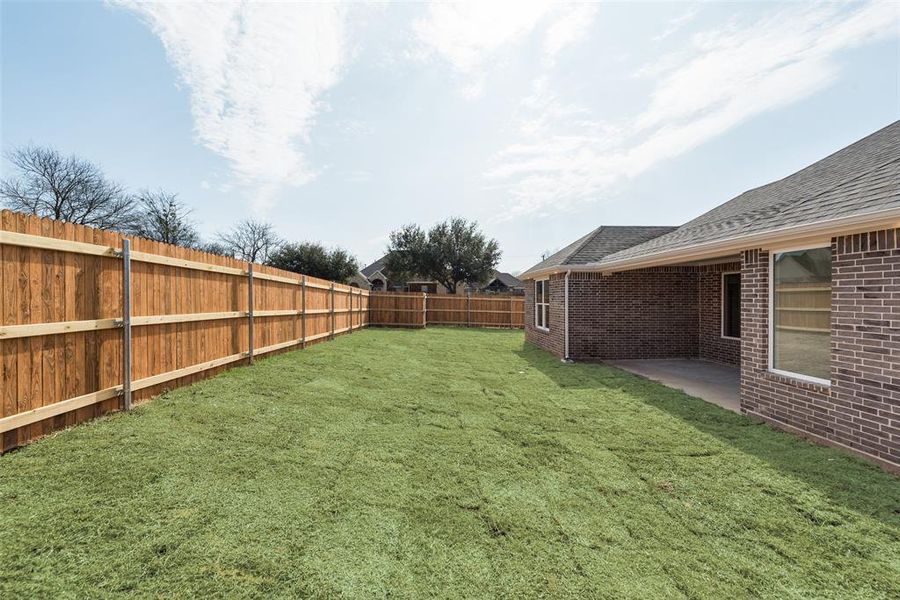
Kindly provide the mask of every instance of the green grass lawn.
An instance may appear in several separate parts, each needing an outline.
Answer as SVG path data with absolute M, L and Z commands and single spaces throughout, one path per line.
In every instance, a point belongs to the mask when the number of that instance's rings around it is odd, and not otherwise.
M 367 330 L 304 350 L 277 356 L 171 393 L 138 408 L 65 431 L 0 458 L 0 598 L 113 596 L 417 598 L 421 597 L 724 598 L 896 598 L 900 585 L 900 480 L 841 452 L 813 445 L 641 378 L 601 365 L 568 365 L 524 343 L 522 332 L 435 328 L 421 331 Z

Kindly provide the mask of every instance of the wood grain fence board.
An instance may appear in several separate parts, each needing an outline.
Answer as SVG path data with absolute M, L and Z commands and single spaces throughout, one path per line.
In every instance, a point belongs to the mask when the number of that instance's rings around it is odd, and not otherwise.
M 105 255 L 109 256 L 114 255 L 116 248 L 96 243 L 93 239 L 73 242 L 45 236 L 41 232 L 40 219 L 18 213 L 14 216 L 18 220 L 20 215 L 35 222 L 38 226 L 21 229 L 0 231 L 0 244 L 27 248 L 69 252 L 100 256 Z
M 0 423 L 18 424 L 2 432 L 2 450 L 20 445 L 58 428 L 78 423 L 119 408 L 122 371 L 122 329 L 115 324 L 122 316 L 122 261 L 117 252 L 124 238 L 119 234 L 2 211 L 0 217 L 0 286 L 4 291 L 0 317 L 0 364 L 3 388 L 0 397 Z M 146 399 L 162 391 L 202 379 L 242 362 L 249 348 L 247 263 L 141 239 L 131 240 L 136 259 L 132 263 L 133 340 L 132 363 L 135 402 Z M 425 294 L 380 295 L 342 284 L 254 265 L 254 308 L 259 318 L 253 340 L 259 353 L 271 354 L 322 341 L 369 325 L 426 326 L 428 314 Z M 494 298 L 471 306 L 474 321 L 494 326 L 499 322 L 486 316 L 494 313 L 509 326 L 523 317 L 504 314 Z M 434 314 L 459 314 L 460 298 L 447 299 L 443 310 L 438 296 Z M 499 300 L 519 308 L 522 301 Z
M 27 423 L 2 431 L 2 450 L 18 446 L 58 428 L 79 423 L 119 407 L 122 370 L 122 330 L 114 324 L 122 315 L 122 262 L 118 253 L 123 239 L 122 235 L 2 210 L 0 214 L 0 289 L 4 290 L 0 316 L 0 423 Z M 240 363 L 250 345 L 244 315 L 247 310 L 246 262 L 140 239 L 133 239 L 132 288 L 133 320 L 132 370 L 136 384 L 134 401 L 144 400 L 164 390 L 202 379 Z M 318 342 L 368 323 L 368 290 L 352 297 L 361 315 L 351 327 L 351 287 L 336 283 L 333 322 L 329 300 L 331 282 L 309 277 L 309 287 L 300 286 L 304 276 L 257 265 L 261 276 L 254 289 L 260 316 L 256 345 L 265 354 L 287 351 L 302 343 L 304 331 L 310 342 Z M 318 314 L 303 315 L 304 305 Z M 1 420 L 26 414 L 14 421 Z
M 19 279 L 17 266 L 19 257 L 19 250 L 16 246 L 0 245 L 0 289 L 2 293 L 3 302 L 0 308 L 0 325 L 14 325 L 17 321 L 17 315 Z M 0 418 L 12 415 L 17 412 L 17 397 L 18 389 L 17 378 L 18 340 L 0 340 L 0 370 L 0 382 L 3 386 L 0 390 Z M 0 229 L 7 230 L 13 228 L 13 214 L 4 211 L 0 216 Z M 18 432 L 10 431 L 3 434 L 1 449 L 15 444 Z
M 87 297 L 90 292 L 88 286 L 90 257 L 76 252 L 73 258 L 75 266 L 75 293 L 74 300 L 76 320 L 83 320 L 94 319 L 95 315 L 89 310 Z M 77 391 L 76 396 L 84 395 L 96 389 L 92 385 L 88 375 L 89 363 L 88 356 L 90 352 L 89 339 L 93 334 L 85 332 L 75 334 L 75 350 L 74 367 L 77 379 L 76 385 Z M 94 411 L 93 407 L 86 407 L 68 413 L 67 425 L 83 421 L 91 417 Z M 82 242 L 86 240 L 86 228 L 76 224 L 72 233 L 72 240 Z M 72 298 L 68 297 L 66 302 L 73 302 Z
M 27 400 L 27 410 L 39 408 L 43 401 L 43 379 L 42 375 L 43 355 L 43 338 L 28 338 L 30 358 L 28 365 L 27 384 L 30 388 Z M 41 275 L 40 250 L 28 247 L 26 264 L 28 265 L 28 304 L 23 315 L 25 322 L 32 323 L 40 322 Z M 24 233 L 34 236 L 40 236 L 40 220 L 34 219 L 24 221 Z M 29 426 L 29 436 L 43 435 L 43 423 Z
M 428 294 L 427 299 L 423 294 L 382 292 L 371 292 L 369 296 L 370 308 L 368 315 L 369 324 L 384 326 L 422 327 L 431 324 L 505 328 L 524 328 L 524 298 L 520 296 L 496 295 L 473 295 L 469 297 L 445 294 Z

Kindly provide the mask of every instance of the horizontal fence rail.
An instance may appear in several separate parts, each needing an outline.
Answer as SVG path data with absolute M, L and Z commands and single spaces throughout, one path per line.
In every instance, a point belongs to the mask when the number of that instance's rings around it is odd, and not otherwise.
M 198 251 L 4 210 L 0 214 L 0 377 L 0 450 L 6 450 L 58 429 L 122 408 L 165 391 L 213 375 L 253 357 L 300 347 L 369 325 L 369 291 Z
M 371 292 L 369 296 L 369 324 L 375 326 L 408 327 L 424 327 L 428 325 L 449 325 L 473 327 L 512 328 L 524 328 L 524 297 L 508 295 L 464 295 L 413 293 Z
M 145 400 L 164 391 L 210 377 L 236 365 L 251 363 L 254 357 L 305 346 L 370 325 L 420 327 L 432 324 L 480 327 L 523 328 L 523 296 L 476 295 L 469 296 L 379 293 L 198 251 L 5 210 L 0 213 L 0 449 L 6 451 L 51 432 Z

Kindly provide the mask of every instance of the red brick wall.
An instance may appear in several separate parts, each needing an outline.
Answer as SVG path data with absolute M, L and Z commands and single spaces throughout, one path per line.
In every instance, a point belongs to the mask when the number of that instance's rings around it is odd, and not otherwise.
M 572 273 L 570 279 L 570 356 L 577 360 L 602 360 L 636 358 L 703 358 L 730 364 L 740 364 L 740 341 L 721 338 L 721 272 L 740 270 L 739 263 L 698 267 L 666 267 L 632 271 L 605 276 L 597 273 Z M 534 282 L 529 280 L 526 285 L 526 339 L 560 357 L 564 356 L 564 274 L 556 274 L 551 280 L 551 332 L 545 332 L 534 328 L 533 303 Z
M 900 243 L 900 229 L 840 237 L 832 240 L 832 325 L 831 386 L 808 383 L 768 372 L 768 311 L 769 253 L 761 250 L 744 251 L 742 271 L 742 350 L 741 403 L 744 411 L 827 443 L 849 448 L 891 465 L 900 466 Z
M 570 356 L 577 360 L 599 360 L 610 359 L 692 357 L 698 354 L 698 323 L 697 314 L 698 294 L 696 269 L 688 267 L 662 267 L 603 275 L 595 273 L 573 273 L 570 277 Z
M 726 272 L 741 272 L 741 262 L 730 263 L 705 266 L 701 267 L 698 275 L 699 313 L 698 354 L 700 358 L 731 365 L 740 365 L 741 340 L 722 337 L 722 274 Z
M 544 349 L 561 358 L 564 356 L 564 275 L 556 274 L 550 277 L 550 304 L 549 315 L 550 331 L 546 332 L 535 327 L 534 296 L 534 280 L 525 280 L 525 290 L 524 311 L 526 340 Z
M 831 385 L 823 385 L 772 373 L 768 369 L 769 252 L 762 250 L 745 250 L 740 267 L 742 294 L 741 341 L 721 339 L 721 273 L 735 268 L 735 264 L 647 269 L 604 276 L 596 273 L 573 273 L 570 278 L 570 355 L 577 360 L 640 358 L 700 357 L 741 366 L 741 410 L 818 441 L 851 449 L 892 467 L 900 469 L 900 229 L 839 237 L 832 240 L 832 328 Z M 551 279 L 550 333 L 535 330 L 533 314 L 533 281 L 526 284 L 526 339 L 559 356 L 563 356 L 563 274 Z
M 832 399 L 841 412 L 835 424 L 836 437 L 843 442 L 900 465 L 900 228 L 866 234 L 841 237 L 833 241 L 832 338 Z

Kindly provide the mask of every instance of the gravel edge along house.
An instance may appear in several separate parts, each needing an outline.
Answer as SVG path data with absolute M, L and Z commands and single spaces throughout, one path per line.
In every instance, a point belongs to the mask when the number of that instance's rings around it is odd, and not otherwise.
M 900 472 L 900 125 L 900 120 L 785 178 L 750 190 L 679 227 L 599 227 L 526 271 L 526 339 L 565 360 L 592 361 L 631 359 L 704 359 L 740 368 L 740 411 L 813 440 L 853 451 L 892 471 Z

